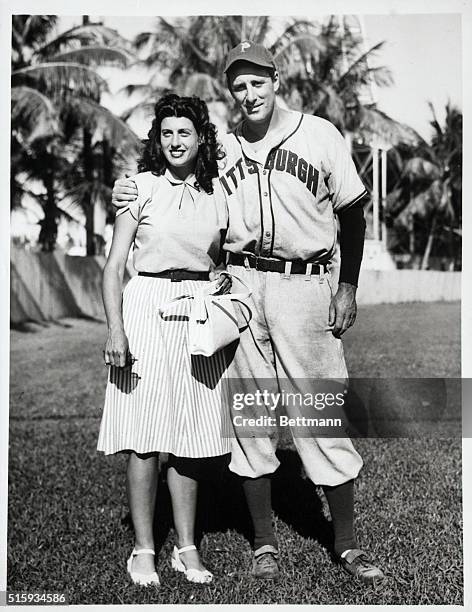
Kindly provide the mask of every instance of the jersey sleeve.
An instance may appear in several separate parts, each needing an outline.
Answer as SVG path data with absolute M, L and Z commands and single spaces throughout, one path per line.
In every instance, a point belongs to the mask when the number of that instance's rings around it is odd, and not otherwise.
M 346 142 L 344 138 L 334 125 L 327 123 L 329 127 L 327 137 L 328 135 L 328 172 L 327 183 L 334 212 L 338 212 L 351 206 L 357 202 L 367 193 L 365 187 L 358 174 Z
M 218 217 L 220 225 L 225 228 L 226 232 L 229 224 L 229 212 L 228 205 L 225 192 L 218 178 L 214 178 L 212 183 L 214 192 L 214 196 L 217 209 L 218 213 Z
M 151 199 L 152 193 L 152 186 L 155 176 L 150 172 L 143 172 L 130 177 L 130 180 L 134 181 L 138 190 L 138 194 L 137 199 L 132 202 L 130 202 L 124 207 L 117 209 L 116 213 L 116 217 L 128 211 L 135 220 L 139 221 L 141 211 L 145 204 Z

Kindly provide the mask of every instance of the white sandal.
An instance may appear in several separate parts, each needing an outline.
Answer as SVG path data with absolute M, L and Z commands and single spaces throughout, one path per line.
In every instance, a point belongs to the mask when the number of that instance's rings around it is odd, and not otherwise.
M 195 568 L 191 568 L 187 569 L 180 558 L 180 553 L 186 552 L 192 550 L 197 550 L 195 545 L 189 545 L 178 549 L 175 545 L 174 547 L 171 559 L 171 565 L 174 570 L 184 573 L 188 581 L 195 583 L 202 583 L 200 584 L 210 583 L 213 579 L 213 574 L 208 570 L 199 570 Z
M 127 562 L 127 570 L 130 577 L 133 583 L 143 586 L 156 585 L 160 585 L 160 581 L 157 572 L 155 571 L 149 574 L 145 574 L 138 572 L 132 570 L 132 564 L 134 557 L 140 554 L 150 554 L 155 556 L 155 551 L 151 549 L 142 549 L 138 550 L 134 549 L 133 550 Z

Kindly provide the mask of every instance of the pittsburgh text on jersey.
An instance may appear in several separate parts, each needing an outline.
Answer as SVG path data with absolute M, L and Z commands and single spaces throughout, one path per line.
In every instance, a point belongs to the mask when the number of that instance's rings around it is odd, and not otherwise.
M 288 173 L 299 179 L 314 196 L 316 196 L 318 184 L 319 171 L 311 164 L 301 157 L 289 150 L 280 148 L 270 151 L 263 169 L 267 170 L 274 170 Z M 247 158 L 241 158 L 220 177 L 220 181 L 227 194 L 230 195 L 238 188 L 240 181 L 244 180 L 248 174 L 255 174 L 258 172 L 257 163 Z

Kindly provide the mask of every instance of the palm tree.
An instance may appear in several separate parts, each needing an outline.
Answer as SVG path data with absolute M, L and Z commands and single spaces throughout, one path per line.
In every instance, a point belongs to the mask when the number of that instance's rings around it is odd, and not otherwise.
M 230 110 L 230 124 L 237 118 L 232 98 L 227 89 L 225 78 L 223 73 L 225 58 L 230 49 L 246 38 L 258 42 L 265 43 L 274 18 L 266 16 L 258 17 L 234 16 L 195 16 L 171 20 L 158 18 L 154 31 L 145 32 L 138 35 L 135 40 L 137 51 L 145 55 L 142 64 L 153 70 L 147 85 L 129 85 L 125 90 L 130 94 L 139 92 L 144 100 L 131 109 L 126 116 L 139 109 L 149 109 L 158 97 L 166 90 L 170 88 L 181 95 L 196 95 L 210 102 L 224 102 Z M 315 46 L 317 42 L 315 33 L 307 31 L 304 21 L 290 20 L 291 40 L 286 40 L 282 37 L 277 40 L 275 51 L 281 62 L 290 55 L 291 48 L 309 40 Z M 162 76 L 166 77 L 164 86 Z
M 366 88 L 373 82 L 381 87 L 391 83 L 391 74 L 384 66 L 372 66 L 371 60 L 381 48 L 382 42 L 364 51 L 361 38 L 348 28 L 341 28 L 338 19 L 333 17 L 324 22 L 269 17 L 225 16 L 196 16 L 171 20 L 159 18 L 153 31 L 141 33 L 134 39 L 137 51 L 145 54 L 142 63 L 153 71 L 148 84 L 126 87 L 128 93 L 140 92 L 144 100 L 128 112 L 127 116 L 138 109 L 149 109 L 167 87 L 183 95 L 197 94 L 208 102 L 223 101 L 233 110 L 230 124 L 238 118 L 234 110 L 233 101 L 227 90 L 223 72 L 225 58 L 228 51 L 242 40 L 249 39 L 266 45 L 274 55 L 281 78 L 281 96 L 289 105 L 309 114 L 315 114 L 327 118 L 344 133 L 353 133 L 367 142 L 375 135 L 392 143 L 417 141 L 417 135 L 406 126 L 393 120 L 376 108 L 375 104 L 366 104 L 363 99 Z M 165 73 L 167 83 L 162 84 Z
M 366 49 L 361 35 L 345 25 L 342 18 L 333 16 L 321 23 L 297 22 L 297 45 L 290 45 L 290 37 L 294 34 L 289 26 L 272 47 L 276 60 L 283 67 L 282 93 L 291 106 L 309 114 L 315 114 L 329 120 L 345 135 L 360 143 L 380 141 L 395 147 L 401 143 L 415 144 L 421 139 L 412 128 L 393 119 L 378 108 L 372 95 L 372 87 L 386 87 L 394 82 L 389 68 L 375 64 L 375 59 L 385 42 L 380 42 Z M 317 39 L 314 45 L 311 38 L 300 39 L 300 28 L 305 28 L 307 32 Z M 290 54 L 285 53 L 286 47 L 278 51 L 282 42 L 289 44 Z
M 446 253 L 452 263 L 459 258 L 461 229 L 462 157 L 462 113 L 449 103 L 446 105 L 444 126 L 439 123 L 433 105 L 429 103 L 432 116 L 431 125 L 434 131 L 430 144 L 423 142 L 417 147 L 411 147 L 404 150 L 401 162 L 403 168 L 397 188 L 391 194 L 390 209 L 395 216 L 395 224 L 400 231 L 407 227 L 411 232 L 415 227 L 421 230 L 420 242 L 423 249 L 421 267 L 427 270 L 431 254 L 435 249 L 437 253 Z M 414 235 L 414 241 L 419 240 Z
M 83 151 L 82 162 L 86 169 L 84 179 L 91 186 L 96 170 L 92 165 L 91 149 L 94 137 L 103 137 L 116 149 L 121 148 L 131 153 L 139 146 L 139 139 L 124 122 L 100 104 L 101 94 L 108 90 L 107 83 L 96 70 L 101 65 L 127 66 L 132 56 L 125 41 L 117 32 L 98 23 L 92 23 L 85 17 L 82 24 L 58 35 L 54 31 L 57 21 L 56 16 L 34 15 L 14 15 L 12 28 L 12 148 L 23 161 L 22 168 L 28 170 L 28 162 L 34 149 L 38 155 L 41 150 L 50 163 L 42 169 L 30 163 L 29 174 L 43 181 L 47 194 L 45 212 L 44 231 L 42 235 L 43 248 L 50 249 L 54 243 L 54 234 L 57 228 L 57 192 L 62 179 L 56 170 L 64 164 L 52 162 L 56 154 L 60 158 L 64 156 L 64 132 L 73 128 L 82 132 Z M 94 254 L 92 190 L 85 188 L 82 202 L 87 220 L 87 254 Z M 18 169 L 12 165 L 13 186 L 19 185 Z M 15 202 L 21 194 L 16 193 Z

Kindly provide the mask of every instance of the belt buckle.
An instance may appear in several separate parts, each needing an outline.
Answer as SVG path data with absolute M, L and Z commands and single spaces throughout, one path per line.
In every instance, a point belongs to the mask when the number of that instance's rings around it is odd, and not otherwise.
M 254 256 L 254 269 L 258 271 L 260 271 L 259 263 L 260 259 L 259 256 L 255 255 Z
M 183 280 L 180 278 L 178 278 L 179 272 L 178 270 L 171 270 L 170 273 L 170 278 L 171 282 L 180 282 Z

